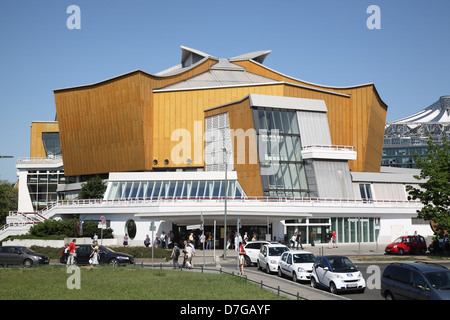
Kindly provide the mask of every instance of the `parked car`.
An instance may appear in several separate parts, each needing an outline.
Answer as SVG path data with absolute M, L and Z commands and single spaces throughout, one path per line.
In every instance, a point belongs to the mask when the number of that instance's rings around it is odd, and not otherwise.
M 423 262 L 417 262 L 413 263 L 393 263 L 387 266 L 382 275 L 381 280 L 381 295 L 387 300 L 405 299 L 426 300 L 450 300 L 450 270 L 444 266 L 436 264 Z
M 258 269 L 264 268 L 267 273 L 274 272 L 278 272 L 278 263 L 280 259 L 283 252 L 290 250 L 287 246 L 277 243 L 272 243 L 268 244 L 265 244 L 262 246 L 258 255 L 257 263 Z
M 429 246 L 428 249 L 430 253 L 440 253 L 450 251 L 450 236 L 446 236 L 444 237 L 439 239 L 435 239 Z
M 99 246 L 99 251 L 100 257 L 99 264 L 108 264 L 112 266 L 131 264 L 135 263 L 134 262 L 134 257 L 130 255 L 123 253 L 116 252 L 108 247 L 103 246 Z M 75 263 L 79 265 L 85 265 L 89 264 L 90 255 L 92 254 L 93 249 L 91 245 L 76 245 L 76 252 Z M 65 264 L 65 259 L 63 256 L 59 259 L 61 263 Z
M 0 246 L 0 265 L 23 265 L 28 267 L 30 266 L 44 264 L 49 264 L 50 260 L 46 255 L 34 252 L 34 251 L 28 248 L 20 246 Z
M 259 253 L 262 246 L 262 245 L 271 243 L 275 244 L 278 242 L 260 241 L 252 241 L 247 243 L 244 247 L 245 254 L 244 258 L 245 263 L 245 267 L 248 267 L 252 265 L 250 264 L 256 264 L 257 262 Z
M 425 254 L 427 250 L 426 242 L 423 236 L 417 235 L 419 236 L 402 236 L 393 241 L 392 243 L 386 246 L 385 251 L 386 254 L 395 253 L 401 255 L 405 253 L 416 254 L 420 253 L 421 254 Z
M 311 286 L 316 288 L 320 286 L 328 289 L 334 294 L 345 291 L 358 291 L 364 293 L 366 286 L 366 284 L 362 274 L 352 262 L 351 260 L 344 256 L 322 256 L 317 258 L 314 263 L 311 275 Z
M 284 275 L 291 277 L 294 282 L 299 281 L 297 280 L 310 281 L 311 274 L 313 265 L 316 259 L 315 255 L 310 252 L 297 250 L 295 251 L 287 251 L 283 253 L 279 262 L 278 274 L 280 277 Z

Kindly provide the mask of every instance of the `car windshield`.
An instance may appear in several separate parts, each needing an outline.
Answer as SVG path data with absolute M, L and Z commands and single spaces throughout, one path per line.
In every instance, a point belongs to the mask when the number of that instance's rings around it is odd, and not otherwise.
M 294 263 L 314 263 L 314 262 L 316 258 L 313 254 L 294 254 L 293 257 Z
M 106 253 L 112 253 L 110 252 L 114 253 L 115 251 L 108 247 L 102 246 L 99 247 L 100 250 L 105 252 Z
M 286 247 L 270 247 L 269 250 L 269 256 L 281 256 L 282 253 L 290 249 Z
M 331 264 L 332 271 L 337 272 L 350 272 L 357 271 L 357 269 L 355 265 L 347 258 L 343 257 L 340 257 L 336 258 L 329 258 L 330 266 Z
M 441 290 L 449 290 L 450 288 L 450 270 L 444 270 L 446 271 L 442 271 L 426 273 L 425 275 L 428 280 L 433 288 Z
M 402 243 L 404 239 L 405 238 L 400 237 L 398 238 L 391 243 Z
M 31 249 L 24 247 L 22 247 L 20 248 L 23 253 L 28 254 L 34 253 L 36 252 Z

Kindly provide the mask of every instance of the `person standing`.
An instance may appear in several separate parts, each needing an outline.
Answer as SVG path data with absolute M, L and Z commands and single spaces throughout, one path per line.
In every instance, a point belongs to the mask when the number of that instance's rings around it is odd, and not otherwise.
M 76 244 L 76 239 L 73 239 L 71 243 L 70 242 L 68 250 L 69 252 L 69 256 L 67 260 L 67 266 L 72 265 L 75 263 L 76 247 L 75 242 Z
M 99 263 L 99 249 L 98 244 L 96 241 L 92 246 L 93 250 L 90 256 L 90 260 L 89 260 L 92 265 L 98 265 Z
M 244 270 L 245 256 L 245 252 L 244 248 L 241 241 L 240 243 L 239 241 L 239 252 L 238 250 L 239 256 L 239 261 L 240 275 L 244 275 Z
M 337 244 L 336 239 L 337 241 L 336 237 L 336 233 L 334 229 L 332 233 L 332 238 L 333 248 L 337 248 Z
M 180 248 L 179 250 L 178 245 L 175 241 L 172 252 L 171 257 L 173 260 L 173 269 L 181 269 L 178 262 L 178 259 L 180 255 Z
M 302 238 L 301 231 L 298 231 L 297 238 L 297 245 L 296 249 L 298 249 L 299 244 L 302 250 L 303 250 L 302 242 Z
M 126 247 L 128 246 L 128 236 L 126 233 L 123 239 L 123 246 Z
M 147 233 L 145 240 L 144 241 L 144 245 L 147 247 L 149 247 L 150 243 L 150 239 L 148 234 Z
M 294 231 L 294 233 L 290 239 L 290 248 L 293 249 L 295 245 L 296 238 L 296 234 Z
M 331 230 L 329 230 L 329 232 L 327 234 L 327 239 L 329 242 L 329 246 L 327 247 L 332 248 L 333 244 L 332 245 L 333 237 Z

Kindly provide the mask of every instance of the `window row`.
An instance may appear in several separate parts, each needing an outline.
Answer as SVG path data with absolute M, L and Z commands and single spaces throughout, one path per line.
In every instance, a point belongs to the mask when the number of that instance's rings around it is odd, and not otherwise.
M 122 200 L 145 199 L 216 199 L 225 197 L 226 190 L 225 181 L 135 181 L 131 182 L 113 182 L 107 197 L 108 200 Z M 228 198 L 238 199 L 247 197 L 237 181 L 228 181 Z

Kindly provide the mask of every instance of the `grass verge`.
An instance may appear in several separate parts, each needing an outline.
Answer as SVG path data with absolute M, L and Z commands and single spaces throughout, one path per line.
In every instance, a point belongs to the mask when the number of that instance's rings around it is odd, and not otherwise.
M 68 273 L 66 267 L 43 266 L 32 268 L 6 268 L 0 269 L 0 300 L 7 300 L 250 300 L 267 300 L 286 299 L 266 290 L 261 290 L 258 285 L 247 282 L 242 278 L 224 274 L 214 274 L 167 270 L 157 270 L 128 267 L 115 268 L 107 267 L 83 267 L 79 269 L 80 289 L 69 289 L 67 285 L 68 279 L 76 274 Z

